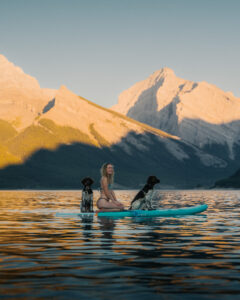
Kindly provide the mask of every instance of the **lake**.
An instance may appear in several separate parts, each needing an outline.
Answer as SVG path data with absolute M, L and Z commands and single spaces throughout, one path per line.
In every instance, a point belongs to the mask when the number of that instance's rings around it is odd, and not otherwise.
M 172 208 L 194 205 L 205 202 L 209 207 L 207 211 L 197 215 L 177 217 L 133 218 L 114 219 L 93 217 L 84 219 L 78 216 L 81 191 L 0 191 L 0 299 L 112 299 L 116 300 L 125 299 L 177 299 L 225 299 L 240 298 L 240 191 L 228 190 L 160 190 L 155 192 L 154 201 L 155 207 Z M 136 191 L 116 191 L 117 196 L 125 205 L 129 204 Z M 100 193 L 94 190 L 94 203 Z M 61 217 L 61 213 L 69 213 L 68 217 Z

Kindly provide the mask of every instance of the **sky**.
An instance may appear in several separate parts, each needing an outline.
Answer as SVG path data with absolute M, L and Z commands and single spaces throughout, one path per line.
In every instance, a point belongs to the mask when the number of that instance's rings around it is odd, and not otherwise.
M 240 79 L 240 0 L 234 0 L 95 0 L 0 0 L 0 53 L 16 65 L 21 67 L 24 72 L 36 78 L 39 82 L 41 87 L 57 89 L 64 85 L 75 93 L 105 107 L 110 107 L 117 103 L 119 94 L 133 85 L 137 82 L 145 79 L 156 71 L 164 67 L 171 68 L 178 77 L 197 82 L 206 81 L 217 86 L 225 91 L 231 91 L 235 96 L 240 97 L 239 83 Z

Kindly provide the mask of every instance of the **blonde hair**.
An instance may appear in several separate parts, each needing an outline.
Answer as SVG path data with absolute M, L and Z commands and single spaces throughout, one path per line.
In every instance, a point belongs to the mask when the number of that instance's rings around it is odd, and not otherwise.
M 109 175 L 108 173 L 107 175 L 107 166 L 109 165 L 113 165 L 110 163 L 104 163 L 101 168 L 100 171 L 102 177 L 106 177 L 108 182 L 108 184 L 113 184 L 114 180 L 114 173 Z

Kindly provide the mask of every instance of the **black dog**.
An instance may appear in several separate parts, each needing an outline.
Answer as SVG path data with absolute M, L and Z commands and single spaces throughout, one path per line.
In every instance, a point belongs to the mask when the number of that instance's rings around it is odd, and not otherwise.
M 91 186 L 94 182 L 90 177 L 86 177 L 81 181 L 84 187 L 82 191 L 82 197 L 81 208 L 81 212 L 93 212 L 93 192 L 91 188 Z
M 153 194 L 153 188 L 155 184 L 160 183 L 160 180 L 155 176 L 149 176 L 146 184 L 143 188 L 143 189 L 139 191 L 132 201 L 129 210 L 149 210 L 153 209 L 152 206 L 151 202 Z

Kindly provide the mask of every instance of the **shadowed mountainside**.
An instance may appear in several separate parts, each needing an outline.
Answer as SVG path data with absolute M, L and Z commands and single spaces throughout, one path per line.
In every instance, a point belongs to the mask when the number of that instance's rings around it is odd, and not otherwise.
M 206 82 L 194 82 L 178 78 L 171 69 L 163 68 L 142 81 L 137 83 L 120 94 L 118 102 L 112 109 L 122 113 L 134 119 L 174 135 L 178 136 L 183 140 L 192 144 L 212 155 L 219 155 L 227 161 L 230 160 L 237 162 L 240 142 L 240 99 L 235 97 L 232 93 L 223 91 L 217 87 Z M 223 149 L 216 154 L 213 149 L 219 149 Z
M 117 168 L 116 181 L 119 187 L 134 187 L 144 183 L 147 177 L 152 174 L 159 176 L 163 185 L 168 185 L 176 187 L 191 187 L 197 185 L 210 185 L 217 179 L 229 175 L 235 171 L 236 165 L 233 159 L 238 159 L 239 155 L 235 150 L 236 144 L 222 140 L 217 144 L 205 143 L 201 145 L 195 144 L 130 118 L 120 113 L 102 107 L 68 90 L 65 86 L 61 86 L 59 90 L 41 89 L 36 79 L 26 74 L 18 67 L 8 61 L 5 57 L 0 55 L 0 183 L 0 188 L 79 188 L 81 178 L 90 175 L 98 182 L 100 165 L 107 160 L 114 163 Z M 176 95 L 176 89 L 182 92 L 190 94 L 198 89 L 198 84 L 186 83 L 181 79 L 176 79 L 173 72 L 165 68 L 162 72 L 158 72 L 151 77 L 150 82 L 144 83 L 144 91 L 141 97 L 146 117 L 153 107 L 155 112 L 160 106 L 163 110 L 161 117 L 162 121 L 176 118 L 176 111 L 181 98 Z M 186 132 L 195 121 L 199 123 L 198 118 L 184 118 L 187 125 Z M 215 127 L 210 130 L 216 138 L 222 128 Z M 136 101 L 140 97 L 143 90 L 140 82 Z M 165 102 L 158 102 L 159 91 Z M 233 155 L 224 155 L 230 149 Z M 176 119 L 172 124 L 176 127 Z M 194 132 L 193 136 L 197 136 L 198 132 Z M 145 102 L 144 97 L 150 101 Z M 172 98 L 176 99 L 170 104 Z M 206 131 L 210 129 L 207 125 Z M 238 131 L 233 133 L 237 135 Z
M 2 170 L 0 170 L 0 188 L 79 188 L 81 178 L 85 176 L 92 176 L 98 182 L 100 165 L 106 161 L 110 161 L 118 168 L 116 179 L 118 186 L 133 188 L 143 184 L 149 175 L 155 174 L 161 178 L 162 185 L 176 187 L 211 186 L 216 179 L 229 175 L 234 171 L 236 166 L 230 159 L 226 160 L 222 152 L 222 145 L 219 150 L 215 147 L 212 151 L 215 155 L 210 155 L 198 148 L 173 136 L 123 115 L 101 107 L 83 98 L 73 95 L 74 101 L 80 100 L 80 107 L 84 103 L 88 106 L 95 112 L 105 113 L 103 121 L 98 118 L 98 124 L 94 119 L 97 115 L 92 115 L 82 124 L 88 129 L 84 131 L 67 125 L 59 125 L 47 117 L 55 116 L 50 114 L 56 107 L 59 97 L 63 95 L 67 98 L 64 103 L 73 96 L 65 87 L 55 101 L 51 100 L 45 107 L 44 112 L 36 117 L 34 123 L 20 131 L 16 131 L 12 124 L 4 120 L 0 121 L 1 132 L 0 137 Z M 108 134 L 122 137 L 116 142 L 109 140 L 101 126 L 111 129 Z M 68 112 L 68 107 L 64 107 L 63 113 Z M 6 164 L 13 164 L 11 167 Z M 228 145 L 225 150 L 228 151 Z
M 110 147 L 104 146 L 100 148 L 90 145 L 82 143 L 75 143 L 68 145 L 61 145 L 53 150 L 38 150 L 28 157 L 26 161 L 19 165 L 13 165 L 0 170 L 0 188 L 33 188 L 50 189 L 59 188 L 63 189 L 78 188 L 81 186 L 80 182 L 83 177 L 90 176 L 94 178 L 95 182 L 94 187 L 98 187 L 98 183 L 100 178 L 99 170 L 103 162 L 109 161 L 115 165 L 116 171 L 116 187 L 126 187 L 131 188 L 138 187 L 145 183 L 146 179 L 149 175 L 154 174 L 160 177 L 162 186 L 168 185 L 174 187 L 189 187 L 199 185 L 206 185 L 210 186 L 213 182 L 213 178 L 222 177 L 226 172 L 225 168 L 204 167 L 199 158 L 190 146 L 181 144 L 181 142 L 174 141 L 189 154 L 189 159 L 178 160 L 175 156 L 170 155 L 165 143 L 159 141 L 159 138 L 150 133 L 143 136 L 131 132 L 120 142 Z M 135 140 L 146 145 L 151 143 L 152 147 L 147 147 L 143 151 L 139 151 L 135 145 Z M 127 144 L 128 149 L 125 148 Z
M 238 169 L 234 174 L 227 178 L 226 178 L 216 181 L 214 187 L 229 188 L 240 188 L 240 169 Z

